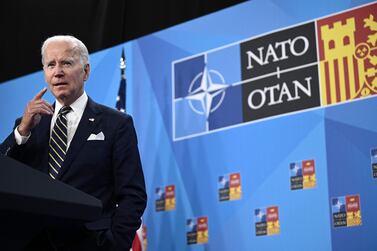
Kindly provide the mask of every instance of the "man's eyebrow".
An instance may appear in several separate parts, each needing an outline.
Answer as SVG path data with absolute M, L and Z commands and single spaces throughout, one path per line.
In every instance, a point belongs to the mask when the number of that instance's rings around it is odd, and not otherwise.
M 73 57 L 65 57 L 67 58 L 63 58 L 60 60 L 58 61 L 73 61 L 76 59 Z
M 45 65 L 46 63 L 47 65 L 55 61 L 53 60 L 52 60 L 45 61 Z
M 65 57 L 67 58 L 62 58 L 58 60 L 53 59 L 46 61 L 45 60 L 46 64 L 47 64 L 55 62 L 65 62 L 69 61 L 70 62 L 74 62 L 75 60 L 75 58 L 73 57 Z

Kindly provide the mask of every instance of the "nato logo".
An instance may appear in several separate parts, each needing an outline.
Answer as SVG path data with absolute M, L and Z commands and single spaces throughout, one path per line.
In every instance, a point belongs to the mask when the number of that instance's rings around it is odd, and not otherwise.
M 178 140 L 200 135 L 215 131 L 228 126 L 241 123 L 242 119 L 241 87 L 237 84 L 241 80 L 240 69 L 240 61 L 239 50 L 237 46 L 232 46 L 221 50 L 210 52 L 193 57 L 176 61 L 172 63 L 173 80 L 173 140 Z
M 240 124 L 278 115 L 320 106 L 320 102 L 317 55 L 314 21 L 306 24 L 297 26 L 249 40 L 215 49 L 204 53 L 172 62 L 172 104 L 173 140 L 175 141 L 209 133 Z

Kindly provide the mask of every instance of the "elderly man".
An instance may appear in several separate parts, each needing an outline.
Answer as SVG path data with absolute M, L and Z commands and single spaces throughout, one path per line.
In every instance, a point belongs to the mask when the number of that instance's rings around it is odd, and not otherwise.
M 137 139 L 131 116 L 96 103 L 88 97 L 84 89 L 84 82 L 88 79 L 90 71 L 87 48 L 81 41 L 72 36 L 55 36 L 47 39 L 41 49 L 44 74 L 49 89 L 57 100 L 52 106 L 42 98 L 48 88 L 42 89 L 27 105 L 22 118 L 16 120 L 15 129 L 0 146 L 0 153 L 5 154 L 49 175 L 51 179 L 57 179 L 101 200 L 103 205 L 102 217 L 97 221 L 88 223 L 84 226 L 76 226 L 69 229 L 45 229 L 30 245 L 30 249 L 41 250 L 62 250 L 66 251 L 81 250 L 129 250 L 136 231 L 140 225 L 140 220 L 146 206 L 146 196 L 144 178 L 137 146 Z

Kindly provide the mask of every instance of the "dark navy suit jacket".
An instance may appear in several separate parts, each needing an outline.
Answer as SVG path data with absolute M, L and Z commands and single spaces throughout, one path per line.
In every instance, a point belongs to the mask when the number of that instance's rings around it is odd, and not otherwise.
M 91 230 L 108 230 L 112 235 L 116 250 L 129 250 L 137 229 L 140 225 L 140 219 L 145 209 L 147 196 L 145 190 L 145 183 L 138 150 L 136 134 L 131 116 L 122 113 L 94 102 L 89 98 L 82 117 L 68 150 L 62 167 L 58 174 L 57 179 L 101 200 L 103 204 L 102 218 L 97 221 L 86 224 L 87 228 Z M 32 130 L 30 139 L 22 146 L 16 144 L 13 131 L 0 146 L 0 153 L 7 155 L 43 172 L 48 174 L 48 149 L 50 133 L 50 125 L 52 116 L 42 116 L 40 123 Z M 100 132 L 104 133 L 105 140 L 87 140 L 89 136 Z M 20 122 L 20 118 L 16 122 L 16 127 Z

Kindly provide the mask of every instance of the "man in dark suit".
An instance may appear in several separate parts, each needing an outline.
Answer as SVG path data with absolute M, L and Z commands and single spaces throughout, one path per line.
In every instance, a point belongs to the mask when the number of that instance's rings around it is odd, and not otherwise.
M 87 48 L 81 41 L 72 36 L 54 36 L 46 40 L 42 47 L 42 60 L 45 79 L 50 90 L 56 99 L 55 104 L 51 105 L 42 98 L 47 88 L 42 89 L 27 105 L 22 118 L 16 120 L 15 129 L 0 146 L 0 153 L 7 155 L 47 174 L 53 179 L 59 180 L 93 196 L 101 200 L 103 205 L 102 217 L 96 221 L 88 223 L 83 226 L 76 226 L 69 229 L 48 229 L 44 232 L 30 244 L 30 249 L 43 250 L 62 250 L 66 251 L 83 250 L 129 250 L 136 231 L 140 225 L 142 215 L 146 206 L 146 196 L 144 178 L 137 146 L 137 139 L 131 116 L 96 103 L 89 98 L 84 90 L 84 82 L 88 79 L 90 71 Z

